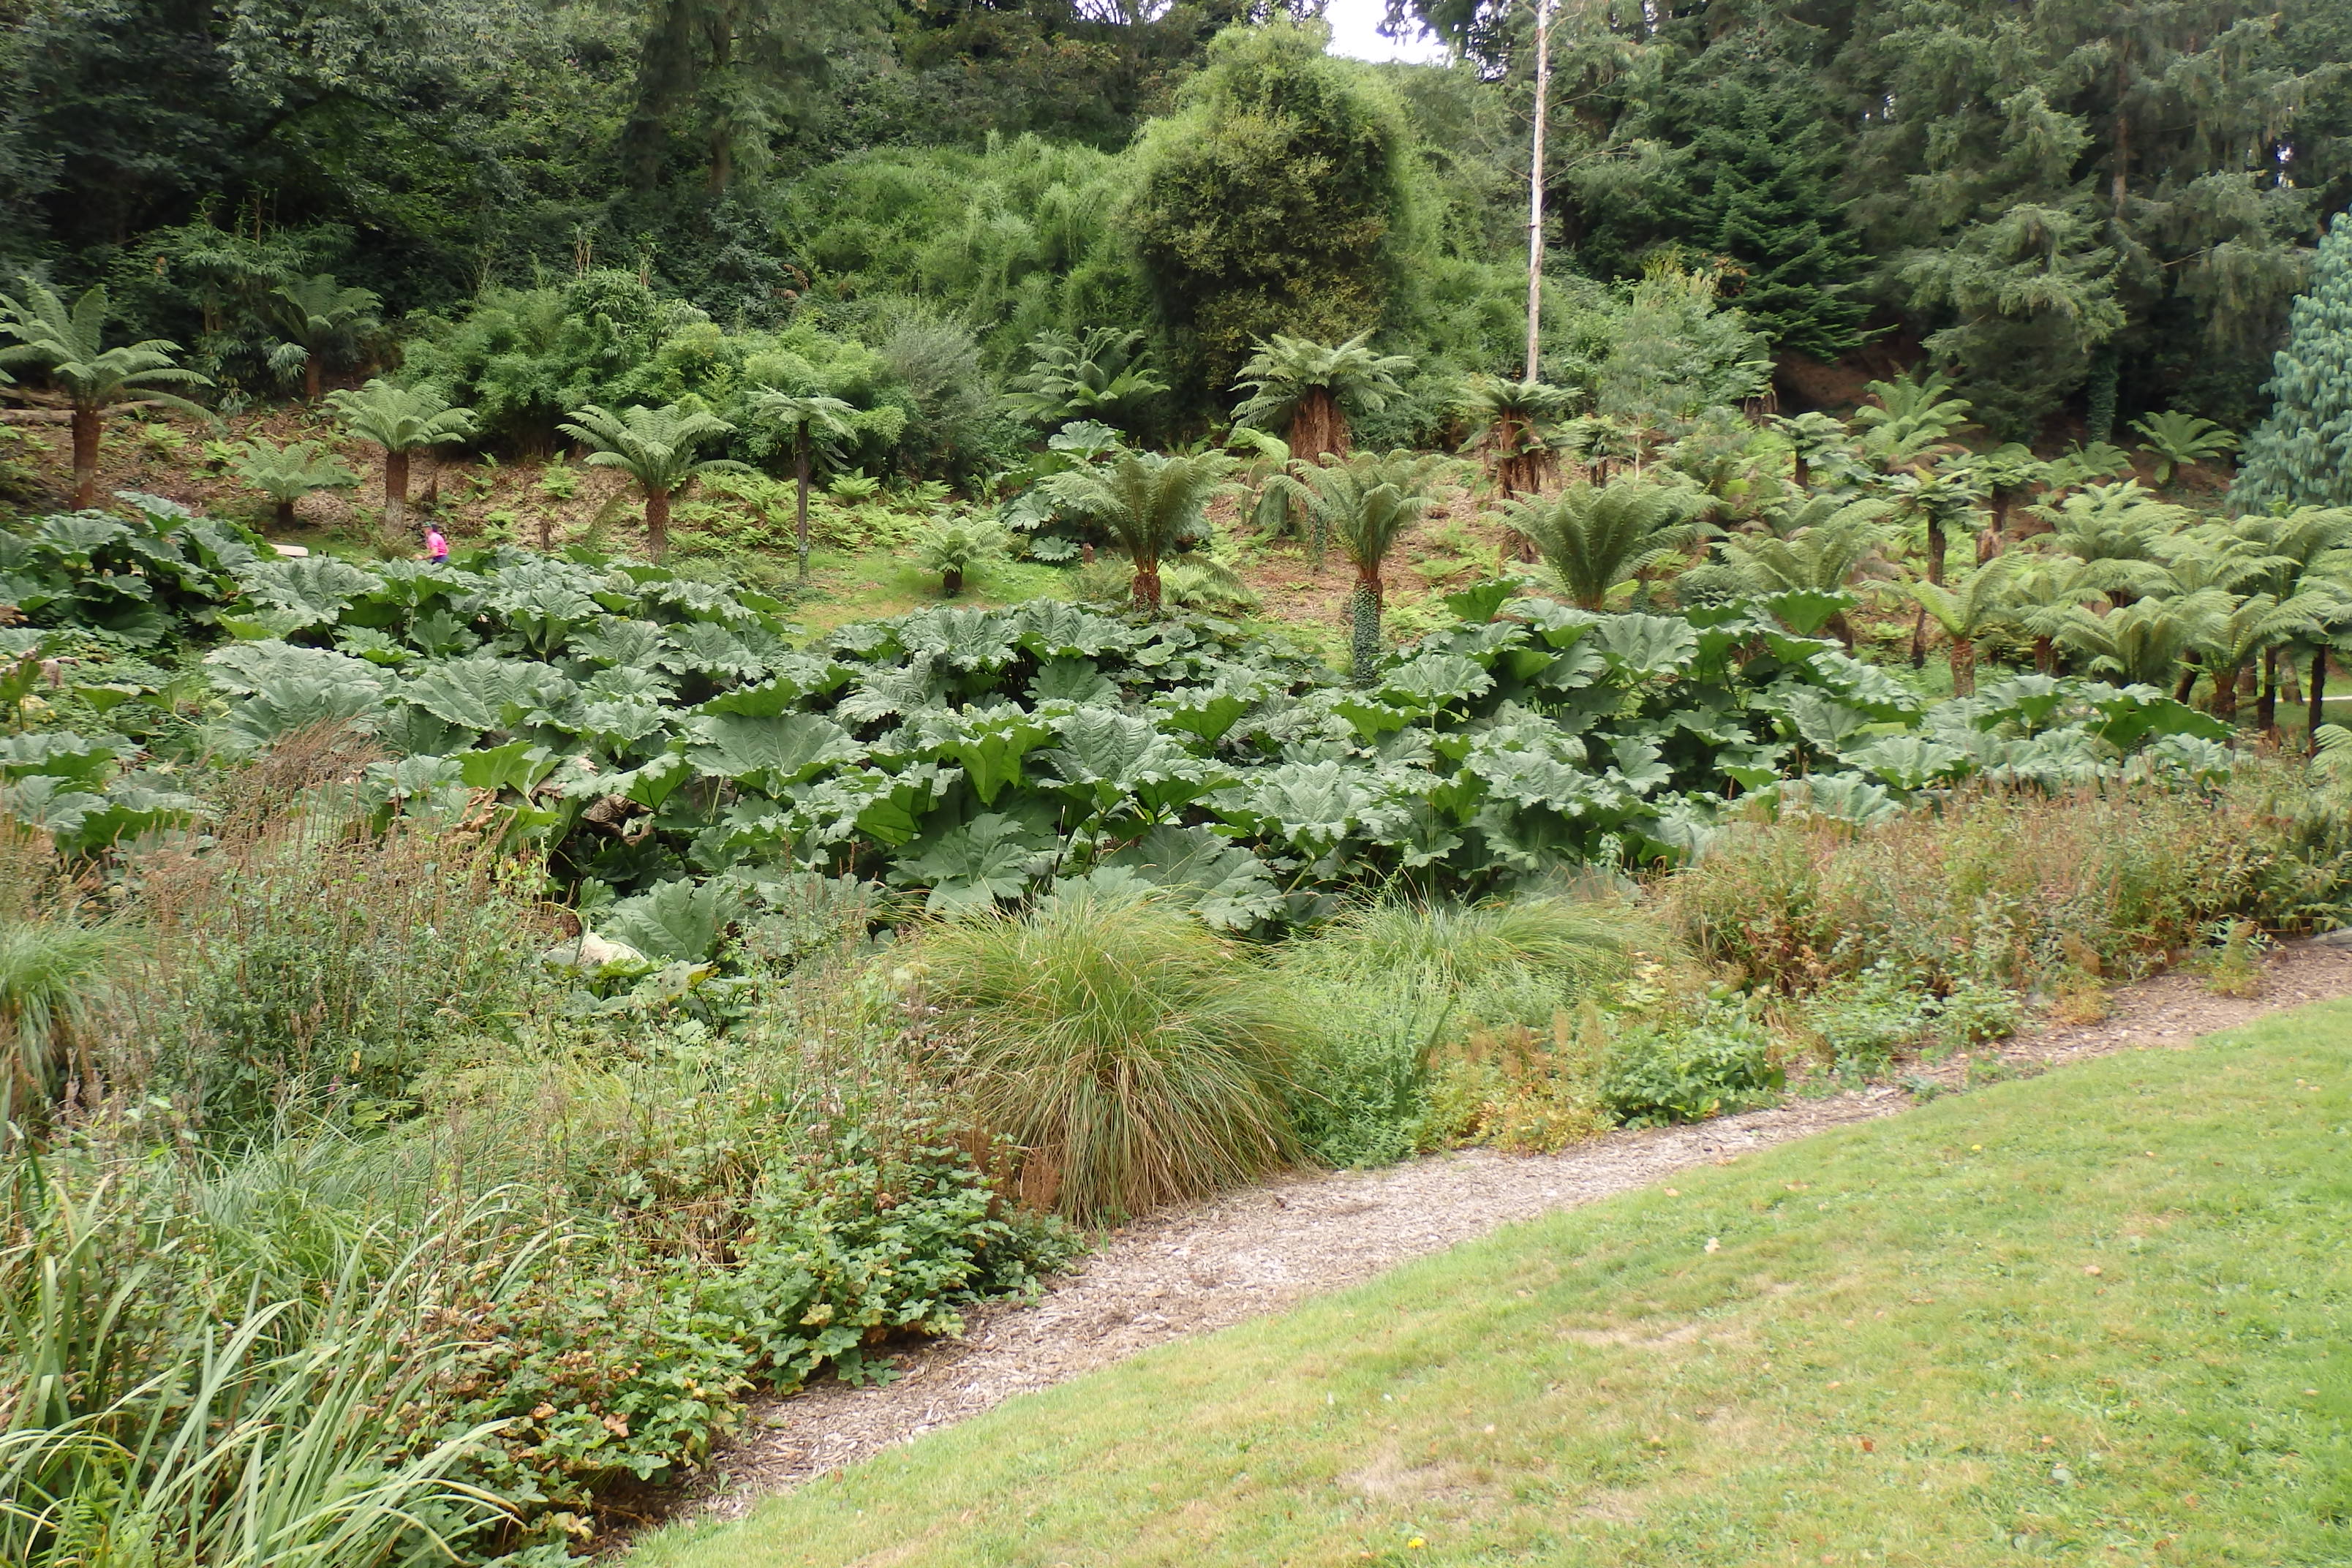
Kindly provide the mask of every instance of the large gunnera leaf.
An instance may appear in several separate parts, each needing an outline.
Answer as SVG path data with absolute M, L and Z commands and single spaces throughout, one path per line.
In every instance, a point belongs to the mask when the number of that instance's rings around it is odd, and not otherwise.
M 842 727 L 823 717 L 800 712 L 766 716 L 705 714 L 692 721 L 691 732 L 696 742 L 686 753 L 697 772 L 705 775 L 738 779 L 771 795 L 839 764 L 856 762 L 862 750 Z

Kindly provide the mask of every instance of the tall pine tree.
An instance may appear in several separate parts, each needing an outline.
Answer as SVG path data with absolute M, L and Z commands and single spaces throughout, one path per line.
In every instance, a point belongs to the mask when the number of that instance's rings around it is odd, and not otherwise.
M 1836 152 L 1819 98 L 1783 80 L 1752 83 L 1733 78 L 1691 94 L 1681 116 L 1691 135 L 1659 197 L 1664 215 L 1685 244 L 1738 263 L 1745 276 L 1727 292 L 1753 326 L 1778 348 L 1831 360 L 1861 343 L 1869 305 L 1849 296 L 1866 271 L 1859 239 L 1845 225 L 1833 184 Z
M 2267 389 L 2274 400 L 2272 412 L 2245 443 L 2241 474 L 2231 494 L 2235 503 L 2251 510 L 2275 506 L 2352 506 L 2352 214 L 2338 214 L 2319 248 L 2308 289 L 2292 304 L 2288 342 L 2273 358 L 2273 376 Z

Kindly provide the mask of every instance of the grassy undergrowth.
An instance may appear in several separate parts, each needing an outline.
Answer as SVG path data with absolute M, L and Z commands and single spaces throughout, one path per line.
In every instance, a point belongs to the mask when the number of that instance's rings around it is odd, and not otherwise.
M 1215 1563 L 1905 1564 L 1937 1568 L 2018 1562 L 2321 1564 L 2352 1556 L 2352 1360 L 2340 1342 L 2352 1275 L 2340 1238 L 2352 1210 L 2352 1003 L 2289 1013 L 2184 1053 L 2137 1053 L 1943 1102 L 1500 1234 L 1281 1317 L 1165 1350 L 997 1412 L 771 1502 L 741 1523 L 657 1536 L 632 1560 L 640 1568 L 748 1568 L 814 1563 Z

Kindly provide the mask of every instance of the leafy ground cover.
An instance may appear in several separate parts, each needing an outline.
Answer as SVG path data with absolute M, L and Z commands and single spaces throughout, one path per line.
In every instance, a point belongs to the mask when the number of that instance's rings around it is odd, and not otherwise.
M 2328 1004 L 2277 1016 L 2180 1053 L 2131 1053 L 2034 1080 L 2006 1083 L 1499 1235 L 1285 1316 L 1167 1349 L 998 1411 L 764 1504 L 744 1521 L 657 1535 L 632 1559 L 652 1568 L 738 1568 L 860 1562 L 1045 1563 L 1459 1563 L 1988 1564 L 2021 1561 L 2323 1564 L 2352 1551 L 2352 1369 L 2336 1333 L 2352 1283 L 2337 1237 L 2352 1207 L 2344 1156 L 2352 1117 L 2352 1005 Z

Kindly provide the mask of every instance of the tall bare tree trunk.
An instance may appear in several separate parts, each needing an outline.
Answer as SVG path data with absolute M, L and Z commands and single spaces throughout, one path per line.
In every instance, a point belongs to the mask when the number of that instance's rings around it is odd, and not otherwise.
M 2307 747 L 2309 754 L 2315 756 L 2318 751 L 2317 731 L 2325 721 L 2324 693 L 2329 650 L 2323 647 L 2315 651 L 2312 661 L 2308 698 Z
M 1544 248 L 1543 219 L 1548 102 L 1549 77 L 1549 29 L 1551 8 L 1550 0 L 1535 0 L 1538 33 L 1529 189 L 1528 262 L 1525 380 L 1533 381 L 1539 379 L 1539 327 Z
M 102 429 L 102 412 L 95 406 L 76 405 L 70 413 L 70 432 L 74 480 L 73 505 L 78 510 L 96 506 L 100 449 Z
M 667 552 L 671 498 L 669 490 L 647 489 L 645 499 L 645 519 L 648 536 L 650 555 L 656 563 L 664 559 Z
M 808 506 L 811 466 L 808 426 L 805 423 L 797 427 L 795 436 L 796 538 L 799 581 L 807 581 L 810 549 Z
M 1384 603 L 1383 584 L 1376 567 L 1368 570 L 1360 566 L 1358 580 L 1349 596 L 1350 627 L 1351 679 L 1359 687 L 1370 685 L 1381 651 L 1381 624 Z
M 1925 570 L 1927 582 L 1941 586 L 1944 574 L 1945 537 L 1941 523 L 1931 510 L 1926 518 L 1927 561 Z M 1916 615 L 1910 651 L 1910 662 L 1916 669 L 1924 667 L 1927 610 L 1923 603 Z

